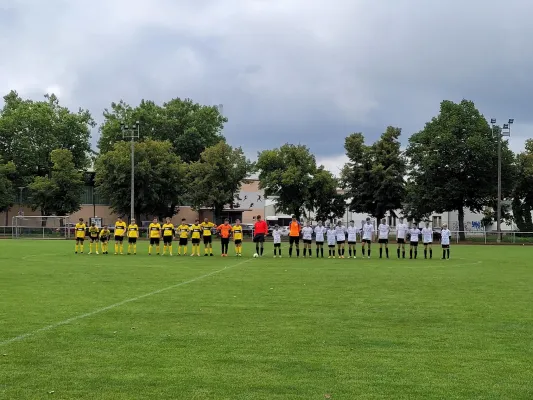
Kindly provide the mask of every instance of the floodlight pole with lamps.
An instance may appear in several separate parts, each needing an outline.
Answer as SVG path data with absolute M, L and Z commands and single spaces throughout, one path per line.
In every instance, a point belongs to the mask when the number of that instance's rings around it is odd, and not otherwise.
M 141 122 L 137 121 L 131 126 L 126 125 L 121 122 L 121 129 L 124 139 L 131 139 L 131 182 L 130 197 L 131 195 L 130 204 L 130 222 L 135 216 L 134 198 L 135 192 L 134 188 L 135 180 L 134 176 L 135 174 L 134 149 L 135 139 L 140 138 L 140 123 Z
M 497 242 L 500 243 L 501 241 L 501 216 L 502 186 L 502 173 L 501 169 L 502 159 L 501 161 L 502 156 L 501 152 L 502 148 L 502 136 L 510 137 L 511 126 L 514 122 L 514 119 L 508 119 L 508 123 L 503 124 L 501 131 L 496 124 L 496 118 L 491 119 L 491 126 L 493 136 L 494 134 L 494 127 L 498 127 L 497 137 L 498 151 L 498 177 L 497 192 L 498 190 L 497 199 Z

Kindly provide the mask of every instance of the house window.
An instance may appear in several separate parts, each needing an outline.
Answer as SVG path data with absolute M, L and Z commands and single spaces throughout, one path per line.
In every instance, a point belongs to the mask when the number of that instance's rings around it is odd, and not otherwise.
M 432 219 L 432 226 L 435 227 L 441 227 L 442 223 L 442 216 L 433 216 Z
M 396 217 L 394 216 L 388 216 L 388 220 L 387 222 L 389 226 L 394 227 L 396 226 Z

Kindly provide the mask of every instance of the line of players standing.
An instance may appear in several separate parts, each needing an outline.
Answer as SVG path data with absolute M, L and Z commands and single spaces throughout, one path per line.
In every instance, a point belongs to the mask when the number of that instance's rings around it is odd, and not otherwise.
M 356 245 L 359 236 L 362 244 L 362 256 L 370 258 L 371 252 L 371 245 L 375 237 L 379 244 L 379 257 L 383 258 L 383 249 L 385 249 L 385 256 L 389 259 L 389 250 L 388 246 L 391 229 L 383 218 L 376 233 L 369 217 L 361 228 L 356 227 L 354 221 L 350 221 L 349 226 L 345 227 L 340 220 L 335 224 L 324 224 L 320 220 L 314 228 L 307 221 L 302 229 L 294 216 L 289 228 L 289 257 L 293 256 L 293 247 L 296 247 L 296 257 L 300 256 L 300 236 L 303 241 L 303 257 L 312 257 L 312 247 L 313 235 L 315 236 L 316 252 L 316 257 L 324 257 L 324 243 L 328 244 L 328 258 L 335 258 L 337 254 L 339 258 L 345 258 L 346 244 L 348 248 L 348 258 L 356 258 L 357 252 Z M 406 243 L 409 243 L 409 259 L 416 259 L 418 255 L 418 247 L 421 235 L 424 248 L 424 258 L 433 258 L 433 231 L 429 226 L 428 222 L 422 230 L 413 224 L 409 226 L 400 218 L 396 228 L 397 258 L 406 258 Z M 450 241 L 451 233 L 444 223 L 441 233 L 442 259 L 450 259 Z M 281 232 L 277 224 L 273 230 L 274 248 L 274 257 L 281 256 Z

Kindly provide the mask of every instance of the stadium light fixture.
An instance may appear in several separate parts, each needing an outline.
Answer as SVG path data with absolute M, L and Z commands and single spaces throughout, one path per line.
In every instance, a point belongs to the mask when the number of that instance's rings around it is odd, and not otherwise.
M 135 216 L 135 210 L 134 206 L 135 200 L 134 201 L 135 192 L 134 188 L 135 180 L 135 172 L 134 151 L 134 147 L 135 139 L 138 139 L 140 136 L 140 121 L 136 121 L 132 126 L 126 125 L 121 122 L 120 126 L 124 139 L 130 139 L 131 143 L 131 171 L 130 206 L 130 222 Z
M 502 154 L 501 147 L 502 137 L 510 137 L 511 133 L 511 126 L 514 122 L 515 119 L 509 118 L 507 123 L 502 125 L 502 130 L 498 129 L 497 142 L 498 147 L 497 151 L 498 153 L 498 183 L 497 188 L 498 192 L 497 196 L 497 242 L 500 243 L 501 241 L 501 217 L 502 187 L 502 170 L 501 172 Z M 494 128 L 496 123 L 496 119 L 492 118 L 491 123 L 492 132 L 494 135 Z

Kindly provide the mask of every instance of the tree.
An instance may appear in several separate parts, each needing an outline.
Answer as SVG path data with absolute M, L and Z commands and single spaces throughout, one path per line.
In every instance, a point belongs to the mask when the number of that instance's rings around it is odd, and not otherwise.
M 13 204 L 15 200 L 15 192 L 12 180 L 14 175 L 16 171 L 15 166 L 12 162 L 3 163 L 0 157 L 0 212 L 7 211 Z
M 90 141 L 90 129 L 95 125 L 89 112 L 81 109 L 74 113 L 64 107 L 60 106 L 59 101 L 55 95 L 46 95 L 44 101 L 23 100 L 16 92 L 12 91 L 4 97 L 4 105 L 0 112 L 0 157 L 7 161 L 12 161 L 16 166 L 16 180 L 18 184 L 23 185 L 30 183 L 35 176 L 49 176 L 53 166 L 50 156 L 53 149 L 65 149 L 72 153 L 74 163 L 77 169 L 83 169 L 87 167 L 91 150 Z
M 514 220 L 519 230 L 523 232 L 533 232 L 533 222 L 532 218 L 533 204 L 533 138 L 526 141 L 525 151 L 517 155 L 516 160 L 516 173 L 515 186 L 512 193 L 512 210 Z
M 464 239 L 464 208 L 478 213 L 487 205 L 494 203 L 497 196 L 497 167 L 498 163 L 497 146 L 497 127 L 493 133 L 490 126 L 471 101 L 464 100 L 459 103 L 448 101 L 442 101 L 439 114 L 426 124 L 423 130 L 411 136 L 406 154 L 410 161 L 409 177 L 412 182 L 410 198 L 418 198 L 424 209 L 422 213 L 429 211 L 438 213 L 457 210 L 461 238 Z M 513 153 L 509 150 L 507 141 L 502 142 L 502 192 L 504 198 L 511 193 L 513 179 Z
M 123 141 L 121 123 L 130 124 L 136 121 L 140 121 L 140 140 L 146 140 L 169 141 L 172 145 L 173 152 L 186 162 L 193 162 L 199 160 L 201 154 L 206 148 L 214 145 L 225 138 L 220 134 L 227 119 L 221 115 L 217 107 L 200 105 L 189 99 L 182 99 L 176 98 L 157 106 L 153 101 L 143 101 L 136 107 L 132 107 L 124 102 L 112 103 L 111 108 L 104 111 L 104 122 L 100 127 L 101 136 L 98 145 L 101 155 L 112 150 L 115 143 Z
M 401 151 L 399 138 L 401 134 L 401 129 L 389 126 L 379 139 L 371 146 L 364 145 L 364 136 L 360 133 L 355 133 L 347 137 L 345 141 L 346 153 L 349 161 L 344 167 L 341 173 L 341 177 L 346 196 L 350 200 L 349 207 L 351 211 L 369 214 L 379 219 L 383 218 L 387 212 L 393 214 L 402 207 L 406 192 L 405 185 L 406 161 Z
M 335 178 L 332 173 L 326 170 L 323 166 L 319 166 L 315 172 L 311 183 L 309 197 L 306 203 L 306 209 L 314 211 L 316 221 L 325 221 L 330 220 L 332 223 L 334 219 L 342 217 L 346 210 L 345 198 L 342 194 L 338 193 L 339 182 Z
M 172 143 L 166 141 L 162 142 L 151 140 L 135 143 L 135 218 L 140 221 L 142 215 L 164 217 L 175 215 L 185 193 L 186 166 L 180 158 L 172 152 Z M 120 215 L 126 215 L 130 214 L 131 166 L 131 146 L 129 142 L 117 142 L 111 151 L 99 156 L 95 164 L 95 180 L 99 193 L 109 201 L 114 212 Z
M 30 205 L 33 210 L 40 209 L 42 216 L 54 214 L 59 215 L 68 215 L 80 209 L 81 205 L 81 197 L 84 185 L 83 174 L 77 169 L 71 151 L 64 149 L 56 149 L 51 152 L 50 158 L 52 162 L 52 169 L 50 177 L 36 176 L 33 181 L 28 187 L 30 195 L 29 199 Z
M 299 219 L 305 210 L 304 205 L 309 202 L 314 175 L 316 171 L 316 162 L 314 157 L 306 146 L 300 145 L 285 144 L 279 148 L 263 151 L 258 154 L 257 168 L 260 172 L 259 176 L 260 188 L 265 190 L 265 196 L 273 196 L 277 197 L 276 210 L 286 213 L 294 215 Z
M 194 208 L 198 209 L 201 207 L 212 207 L 215 219 L 218 220 L 225 206 L 233 204 L 236 195 L 240 189 L 243 182 L 253 171 L 254 165 L 246 157 L 241 148 L 233 148 L 225 142 L 219 142 L 219 143 L 204 150 L 200 156 L 200 160 L 189 165 L 188 182 L 189 192 L 188 197 Z

